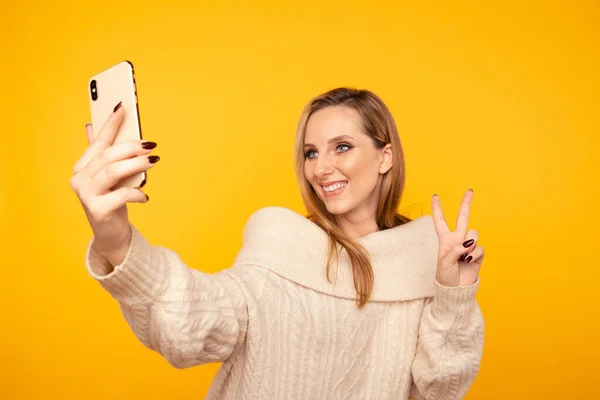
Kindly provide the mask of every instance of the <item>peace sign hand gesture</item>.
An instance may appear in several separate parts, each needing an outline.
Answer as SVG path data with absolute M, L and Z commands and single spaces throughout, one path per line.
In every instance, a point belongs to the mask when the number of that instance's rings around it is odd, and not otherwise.
M 477 245 L 478 238 L 478 232 L 472 229 L 467 232 L 468 220 L 471 202 L 473 197 L 473 190 L 469 189 L 464 196 L 457 219 L 455 232 L 450 231 L 443 214 L 438 196 L 434 195 L 432 201 L 433 220 L 439 243 L 439 249 L 436 279 L 439 284 L 450 287 L 459 286 L 468 286 L 473 284 L 477 281 L 478 275 L 484 256 L 484 251 L 482 247 Z

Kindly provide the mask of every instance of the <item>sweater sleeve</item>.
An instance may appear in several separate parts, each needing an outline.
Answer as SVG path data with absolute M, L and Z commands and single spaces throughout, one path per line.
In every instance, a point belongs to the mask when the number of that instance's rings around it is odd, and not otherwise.
M 245 340 L 248 318 L 246 298 L 233 274 L 227 270 L 211 274 L 188 268 L 175 252 L 165 248 L 151 245 L 134 226 L 130 225 L 132 232 L 130 246 L 124 261 L 111 272 L 111 264 L 93 247 L 93 237 L 86 250 L 86 267 L 90 275 L 119 302 L 122 314 L 136 336 L 145 346 L 159 353 L 175 368 L 185 368 L 200 364 L 224 361 L 234 353 Z
M 462 399 L 468 391 L 478 372 L 482 355 L 484 332 L 484 324 L 481 311 L 475 299 L 475 295 L 480 282 L 479 277 L 474 284 L 469 286 L 447 287 L 435 282 L 434 296 L 426 299 L 419 330 L 416 354 L 412 366 L 413 383 L 411 393 L 415 400 L 443 400 Z

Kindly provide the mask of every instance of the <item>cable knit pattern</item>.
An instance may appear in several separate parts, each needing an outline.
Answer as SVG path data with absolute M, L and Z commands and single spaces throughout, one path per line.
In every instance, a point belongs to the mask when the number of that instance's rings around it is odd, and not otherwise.
M 244 230 L 244 244 L 232 267 L 213 274 L 190 268 L 171 250 L 153 245 L 131 224 L 132 240 L 124 262 L 114 268 L 95 250 L 92 238 L 85 252 L 88 272 L 119 302 L 124 317 L 140 341 L 163 356 L 173 367 L 182 368 L 213 362 L 223 362 L 212 383 L 206 399 L 408 399 L 411 394 L 415 400 L 462 399 L 478 373 L 483 347 L 483 318 L 475 297 L 480 280 L 469 286 L 443 287 L 435 279 L 438 244 L 431 216 L 427 215 L 401 226 L 367 235 L 357 240 L 369 251 L 375 275 L 374 290 L 369 303 L 361 310 L 357 309 L 350 262 L 346 252 L 341 253 L 337 269 L 332 267 L 332 284 L 326 278 L 327 235 L 317 225 L 293 211 L 279 207 L 268 207 L 257 211 L 249 219 Z

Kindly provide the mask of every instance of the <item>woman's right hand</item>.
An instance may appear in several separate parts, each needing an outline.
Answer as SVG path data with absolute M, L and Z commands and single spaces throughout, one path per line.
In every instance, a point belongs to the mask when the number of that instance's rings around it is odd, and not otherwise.
M 122 179 L 150 169 L 158 160 L 159 156 L 147 156 L 156 143 L 139 140 L 134 140 L 112 145 L 124 115 L 123 107 L 117 106 L 95 139 L 91 124 L 85 125 L 89 146 L 73 167 L 73 175 L 70 181 L 71 186 L 78 196 L 94 234 L 94 248 L 98 251 L 114 266 L 119 265 L 125 257 L 130 243 L 131 233 L 126 202 L 137 202 L 144 203 L 148 201 L 148 197 L 140 188 L 122 187 L 113 191 L 109 189 Z

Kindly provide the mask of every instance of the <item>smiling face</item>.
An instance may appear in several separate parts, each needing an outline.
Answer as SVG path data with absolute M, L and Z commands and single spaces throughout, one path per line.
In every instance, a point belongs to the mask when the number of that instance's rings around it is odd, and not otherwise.
M 374 220 L 380 196 L 382 176 L 391 168 L 391 144 L 379 150 L 371 139 L 363 130 L 359 114 L 352 108 L 340 106 L 329 106 L 314 112 L 307 122 L 304 139 L 304 175 L 330 213 L 348 220 L 363 220 L 367 218 Z

